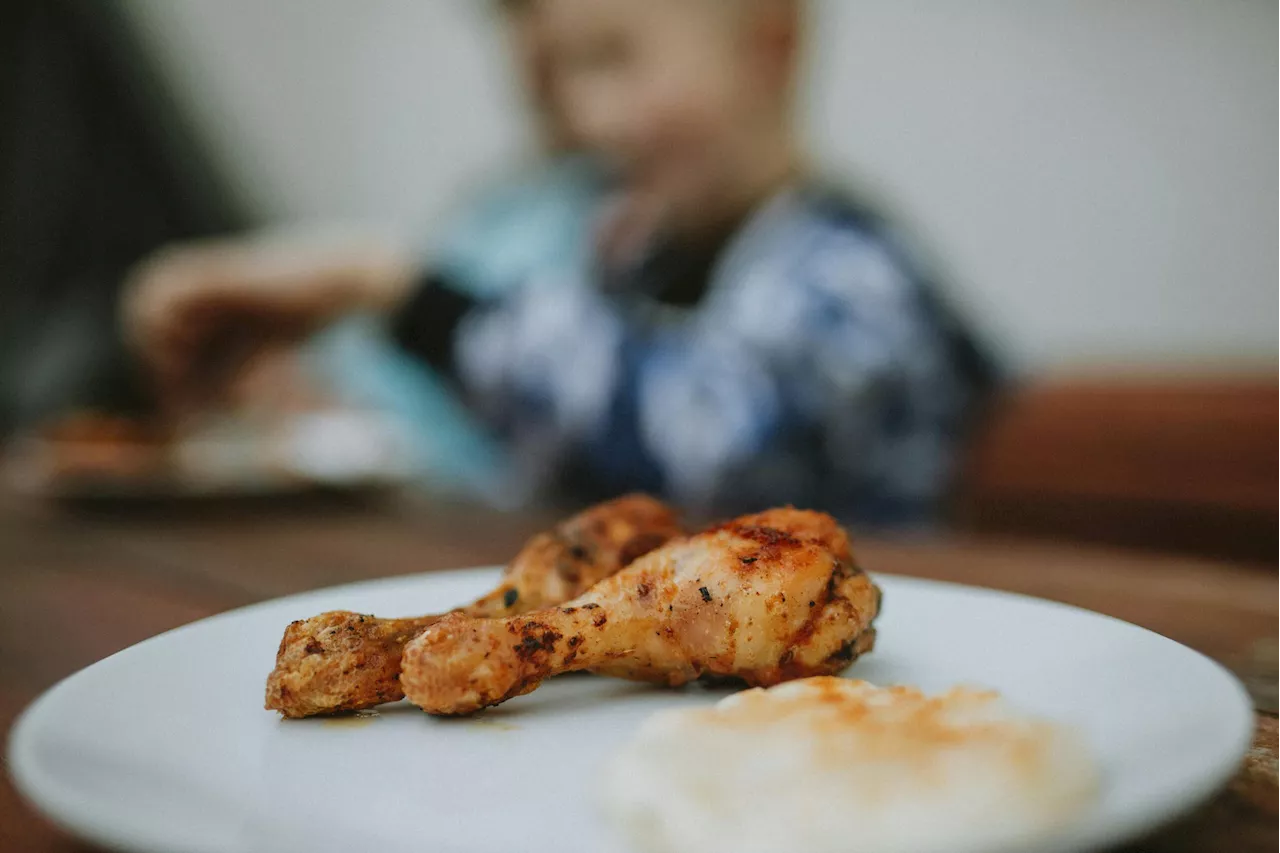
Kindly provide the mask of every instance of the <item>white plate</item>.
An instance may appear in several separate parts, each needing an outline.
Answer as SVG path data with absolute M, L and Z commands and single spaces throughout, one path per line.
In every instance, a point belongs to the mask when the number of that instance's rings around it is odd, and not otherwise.
M 470 720 L 433 719 L 402 703 L 371 717 L 287 722 L 262 709 L 263 682 L 285 623 L 329 609 L 346 608 L 395 615 L 443 610 L 490 587 L 497 570 L 483 569 L 365 583 L 269 602 L 195 623 L 129 648 L 61 682 L 27 710 L 13 730 L 10 768 L 21 790 L 53 819 L 86 838 L 129 849 L 170 853 L 327 850 L 430 851 L 595 851 L 619 849 L 591 799 L 599 765 L 648 715 L 661 708 L 714 702 L 724 693 L 698 687 L 674 692 L 587 675 L 565 677 Z M 848 673 L 879 684 L 908 683 L 933 691 L 958 683 L 993 687 L 1027 710 L 1080 728 L 1100 760 L 1105 781 L 1099 802 L 1056 840 L 1052 849 L 1087 849 L 1133 836 L 1193 806 L 1228 779 L 1249 744 L 1253 717 L 1246 694 L 1230 674 L 1196 652 L 1130 624 L 1071 607 L 995 591 L 883 576 L 886 605 L 876 650 Z

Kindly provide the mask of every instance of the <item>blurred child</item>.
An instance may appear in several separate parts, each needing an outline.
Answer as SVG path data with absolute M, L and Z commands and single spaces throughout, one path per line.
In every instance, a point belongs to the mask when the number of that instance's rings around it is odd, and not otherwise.
M 551 91 L 572 135 L 609 168 L 614 188 L 596 212 L 591 253 L 574 270 L 534 270 L 517 288 L 493 297 L 466 293 L 438 277 L 421 283 L 399 274 L 335 301 L 384 309 L 399 344 L 452 378 L 464 399 L 510 448 L 519 468 L 511 487 L 521 495 L 561 491 L 588 499 L 641 487 L 705 511 L 731 512 L 788 502 L 826 509 L 858 522 L 883 525 L 927 522 L 936 512 L 969 417 L 991 377 L 983 356 L 942 306 L 905 250 L 879 221 L 819 186 L 806 171 L 790 119 L 801 37 L 801 11 L 796 0 L 537 0 L 549 47 Z M 216 328 L 256 317 L 292 335 L 334 315 L 335 300 L 314 293 L 193 289 L 159 299 L 151 293 L 138 325 L 139 339 L 163 373 L 181 384 Z

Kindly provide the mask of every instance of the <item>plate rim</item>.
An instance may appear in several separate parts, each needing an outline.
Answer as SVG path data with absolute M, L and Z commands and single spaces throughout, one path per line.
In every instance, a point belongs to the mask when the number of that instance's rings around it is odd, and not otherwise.
M 173 842 L 148 833 L 137 821 L 122 819 L 44 773 L 34 755 L 42 713 L 76 680 L 85 673 L 144 646 L 161 642 L 173 635 L 201 629 L 271 609 L 289 601 L 323 597 L 342 592 L 501 572 L 500 565 L 484 565 L 388 576 L 321 587 L 261 601 L 224 611 L 175 627 L 121 649 L 62 678 L 26 706 L 16 718 L 7 736 L 5 766 L 17 792 L 27 805 L 48 820 L 79 838 L 117 849 L 153 853 L 175 853 Z M 1064 602 L 998 588 L 913 576 L 871 571 L 872 578 L 889 580 L 892 585 L 903 584 L 1008 600 L 1067 611 L 1121 625 L 1173 645 L 1208 665 L 1234 693 L 1234 747 L 1192 780 L 1164 798 L 1123 814 L 1098 839 L 1087 839 L 1090 844 L 1123 843 L 1173 821 L 1209 799 L 1226 785 L 1251 747 L 1257 717 L 1244 685 L 1228 668 L 1203 653 L 1158 632 L 1116 617 Z M 216 853 L 217 847 L 184 847 L 180 853 Z

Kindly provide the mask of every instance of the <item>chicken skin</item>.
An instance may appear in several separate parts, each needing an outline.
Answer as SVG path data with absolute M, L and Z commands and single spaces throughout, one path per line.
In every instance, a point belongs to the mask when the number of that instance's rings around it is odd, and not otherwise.
M 479 620 L 457 612 L 434 623 L 404 648 L 401 681 L 407 698 L 431 714 L 466 714 L 531 691 L 546 677 L 580 669 L 674 686 L 705 676 L 732 678 L 753 686 L 769 686 L 789 679 L 837 673 L 874 645 L 873 620 L 879 611 L 880 591 L 852 561 L 847 534 L 826 514 L 790 509 L 780 509 L 742 518 L 656 549 L 575 599 L 558 606 L 510 618 Z
M 401 657 L 405 644 L 443 616 L 439 615 L 389 619 L 346 611 L 332 611 L 288 625 L 277 652 L 276 664 L 267 681 L 265 707 L 291 718 L 358 710 L 404 698 L 400 683 Z M 507 617 L 555 605 L 575 597 L 636 559 L 681 533 L 675 514 L 666 505 L 638 493 L 599 504 L 571 517 L 552 530 L 534 536 L 507 567 L 500 583 L 492 592 L 453 613 L 473 618 Z

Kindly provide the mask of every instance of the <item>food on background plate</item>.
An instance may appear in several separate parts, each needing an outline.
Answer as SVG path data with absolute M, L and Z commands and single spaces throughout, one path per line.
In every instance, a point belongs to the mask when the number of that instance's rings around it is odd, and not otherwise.
M 51 423 L 34 433 L 17 437 L 10 455 L 8 478 L 20 487 L 38 488 L 45 483 L 68 482 L 87 483 L 150 478 L 162 475 L 168 465 L 167 449 L 172 438 L 172 432 L 162 425 L 130 417 L 94 411 L 80 411 Z
M 291 718 L 362 709 L 404 698 L 399 679 L 403 646 L 442 615 L 389 619 L 345 611 L 333 611 L 288 625 L 277 653 L 276 665 L 267 680 L 266 707 Z M 675 513 L 661 502 L 637 493 L 599 504 L 532 538 L 506 568 L 498 587 L 482 598 L 453 612 L 475 618 L 494 618 L 510 616 L 559 604 L 576 596 L 681 532 Z
M 710 707 L 662 712 L 651 717 L 608 765 L 601 797 L 603 809 L 639 850 L 654 853 L 774 853 L 803 850 L 812 853 L 906 853 L 919 850 L 945 850 L 955 853 L 1027 849 L 1092 802 L 1099 776 L 1089 752 L 1072 730 L 1019 714 L 994 693 L 958 687 L 932 698 L 910 687 L 879 688 L 861 681 L 819 677 L 735 694 Z
M 92 445 L 105 447 L 140 446 L 163 444 L 171 439 L 171 431 L 159 423 L 127 416 L 91 410 L 81 410 L 51 423 L 43 430 L 43 435 L 50 440 L 70 445 Z
M 15 439 L 5 459 L 5 481 L 20 492 L 56 498 L 96 498 L 229 496 L 296 491 L 309 488 L 360 488 L 392 485 L 404 481 L 406 444 L 398 424 L 379 412 L 333 407 L 306 410 L 205 413 L 176 422 L 87 411 L 75 413 Z
M 690 537 L 677 539 L 653 551 L 564 605 L 505 619 L 482 619 L 455 612 L 436 622 L 405 647 L 400 678 L 407 698 L 430 713 L 446 715 L 469 713 L 532 691 L 545 678 L 564 672 L 582 670 L 675 686 L 706 676 L 734 679 L 753 685 L 771 685 L 785 680 L 841 671 L 875 643 L 872 623 L 879 609 L 880 591 L 853 561 L 848 536 L 828 514 L 786 508 L 747 516 Z

